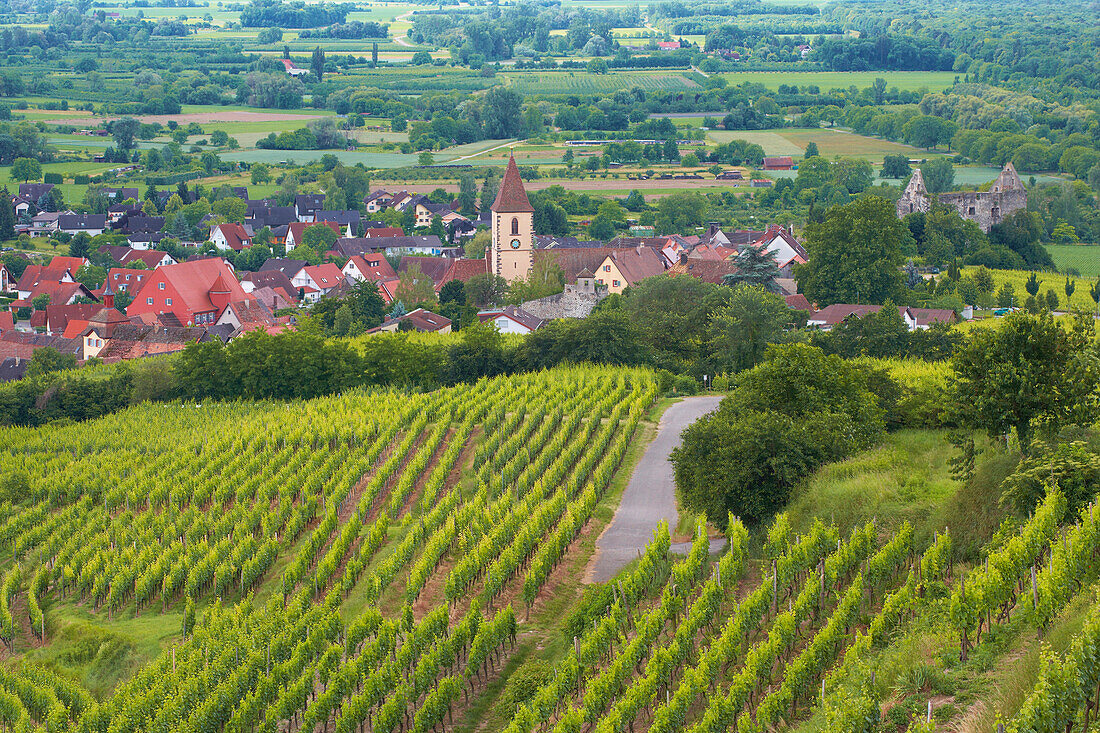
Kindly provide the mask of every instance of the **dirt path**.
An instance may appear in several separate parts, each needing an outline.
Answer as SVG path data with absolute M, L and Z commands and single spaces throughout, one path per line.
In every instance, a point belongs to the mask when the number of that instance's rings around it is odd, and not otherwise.
M 678 520 L 673 469 L 667 458 L 672 450 L 680 444 L 682 432 L 695 420 L 716 408 L 721 400 L 721 396 L 687 397 L 668 408 L 661 418 L 656 436 L 647 448 L 635 469 L 611 523 L 597 541 L 594 556 L 585 578 L 587 582 L 603 582 L 608 580 L 644 550 L 654 531 L 662 520 L 666 521 L 674 532 Z M 724 540 L 712 541 L 712 550 L 723 545 Z M 682 545 L 673 549 L 683 549 Z
M 406 47 L 411 47 L 414 45 L 407 41 L 407 35 L 402 35 L 394 38 L 396 44 Z M 395 21 L 405 22 L 409 16 L 413 15 L 413 11 L 410 11 L 402 15 L 396 17 Z
M 454 163 L 477 157 L 496 150 L 507 147 L 520 144 L 524 142 L 524 140 L 513 140 L 497 145 L 496 146 L 447 161 L 447 163 Z

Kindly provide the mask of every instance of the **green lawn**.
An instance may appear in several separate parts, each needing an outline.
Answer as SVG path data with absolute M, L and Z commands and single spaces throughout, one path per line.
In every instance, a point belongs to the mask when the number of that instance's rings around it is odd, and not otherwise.
M 1074 244 L 1046 245 L 1059 271 L 1060 270 L 1075 269 L 1082 277 L 1100 277 L 1100 245 Z

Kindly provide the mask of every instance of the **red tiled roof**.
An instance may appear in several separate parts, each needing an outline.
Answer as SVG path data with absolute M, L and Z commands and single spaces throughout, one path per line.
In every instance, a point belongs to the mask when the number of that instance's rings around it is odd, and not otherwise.
M 401 228 L 393 227 L 385 227 L 381 228 L 374 228 L 366 229 L 364 233 L 364 238 L 393 237 L 404 236 L 404 232 Z
M 937 322 L 950 323 L 956 322 L 957 317 L 953 309 L 909 308 L 909 312 L 913 317 L 917 326 L 926 326 Z
M 814 313 L 814 309 L 804 294 L 798 293 L 797 294 L 785 296 L 785 301 L 790 308 L 797 310 L 803 310 L 808 311 L 811 315 Z
M 229 247 L 234 250 L 239 251 L 249 246 L 251 239 L 247 232 L 242 225 L 235 223 L 218 224 L 216 227 L 224 236 Z
M 326 290 L 339 284 L 344 278 L 342 273 L 336 265 L 331 263 L 315 266 L 308 266 L 304 269 L 309 276 L 321 289 Z
M 500 213 L 510 213 L 533 212 L 534 210 L 526 194 L 514 157 L 511 154 L 495 200 L 491 208 L 492 211 Z
M 140 286 L 153 274 L 148 270 L 144 270 L 118 267 L 120 268 L 111 268 L 108 272 L 106 281 L 116 293 L 124 289 L 131 293 L 136 293 Z
M 230 302 L 238 300 L 246 300 L 251 298 L 243 290 L 223 260 L 219 258 L 210 258 L 185 262 L 160 268 L 156 272 L 172 284 L 186 308 L 194 314 L 218 309 L 209 296 L 212 287 L 219 277 L 228 289 Z M 147 278 L 145 286 L 136 295 L 135 300 L 139 300 L 145 288 L 150 286 L 151 280 Z
M 681 275 L 688 275 L 713 284 L 722 284 L 725 275 L 737 273 L 737 267 L 732 261 L 724 260 L 690 259 L 686 263 L 678 264 L 669 268 L 668 275 L 672 276 Z
M 643 246 L 636 249 L 621 250 L 612 252 L 609 256 L 627 283 L 633 285 L 647 278 L 664 273 L 665 269 L 663 260 L 652 248 Z
M 14 314 L 10 311 L 0 311 L 0 334 L 1 334 L 14 330 Z
M 870 313 L 876 313 L 883 307 L 879 305 L 851 304 L 832 304 L 814 313 L 812 319 L 830 326 L 837 325 L 850 316 L 862 317 Z
M 45 267 L 46 270 L 62 272 L 69 270 L 74 276 L 79 269 L 87 263 L 87 259 L 80 257 L 54 256 Z
M 87 321 L 96 312 L 103 307 L 98 304 L 82 304 L 66 305 L 62 304 L 52 305 L 46 307 L 46 326 L 49 331 L 56 334 L 66 331 L 68 323 L 73 320 Z
M 126 265 L 135 261 L 135 260 L 143 262 L 151 270 L 155 269 L 168 253 L 156 250 L 131 250 L 122 257 L 121 264 Z
M 457 280 L 464 283 L 476 275 L 483 275 L 488 272 L 486 259 L 457 259 L 452 262 L 450 267 L 439 282 L 439 287 L 452 280 Z
M 388 261 L 382 253 L 366 253 L 362 255 L 355 255 L 349 258 L 348 262 L 353 263 L 364 279 L 376 282 L 383 279 L 395 277 L 397 275 Z

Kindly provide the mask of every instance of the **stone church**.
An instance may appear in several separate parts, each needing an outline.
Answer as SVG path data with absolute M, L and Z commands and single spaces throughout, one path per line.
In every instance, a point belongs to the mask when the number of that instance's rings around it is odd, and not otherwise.
M 939 194 L 938 201 L 957 210 L 960 217 L 976 222 L 984 232 L 988 232 L 992 226 L 1001 222 L 1017 210 L 1026 209 L 1027 203 L 1026 189 L 1010 161 L 1004 168 L 988 192 L 952 192 Z M 897 204 L 897 214 L 899 218 L 916 211 L 929 212 L 932 205 L 932 197 L 926 189 L 921 170 L 917 168 Z

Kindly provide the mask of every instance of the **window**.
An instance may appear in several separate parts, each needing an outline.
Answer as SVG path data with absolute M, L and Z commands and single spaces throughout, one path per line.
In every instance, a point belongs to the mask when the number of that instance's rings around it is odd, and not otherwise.
M 158 282 L 158 289 L 160 290 L 164 290 L 165 288 L 165 284 L 164 282 L 160 282 L 159 284 Z
M 604 265 L 603 269 L 604 269 L 605 272 L 610 272 L 611 270 L 611 265 L 607 264 L 609 265 Z
M 127 282 L 131 280 L 131 275 L 129 274 L 127 274 L 125 278 Z
M 519 235 L 519 224 L 518 217 L 513 217 L 511 225 L 511 235 Z
M 614 279 L 616 280 L 613 280 L 613 285 L 614 287 L 618 287 L 620 286 L 620 282 L 618 279 Z
M 153 298 L 151 297 L 147 297 L 147 305 L 153 305 Z
M 172 305 L 172 299 L 170 298 L 166 298 L 165 301 L 165 305 L 169 307 L 173 306 Z

